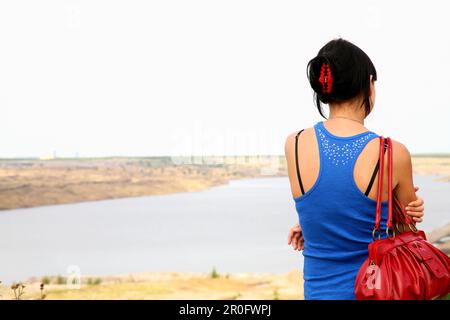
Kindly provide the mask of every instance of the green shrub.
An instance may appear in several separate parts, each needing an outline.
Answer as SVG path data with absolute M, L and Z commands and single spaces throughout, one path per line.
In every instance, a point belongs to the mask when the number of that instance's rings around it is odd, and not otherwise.
M 90 285 L 100 285 L 102 283 L 102 279 L 101 278 L 97 278 L 93 279 L 92 278 L 88 278 L 87 280 L 87 284 Z
M 278 290 L 274 290 L 273 295 L 273 300 L 279 300 L 279 295 Z
M 60 275 L 58 275 L 56 279 L 56 284 L 61 285 L 63 285 L 67 283 L 67 279 Z
M 217 272 L 215 267 L 213 267 L 213 269 L 211 273 L 211 278 L 219 278 L 219 276 L 218 272 Z
M 41 281 L 44 285 L 49 285 L 51 282 L 51 278 L 48 276 L 44 276 Z

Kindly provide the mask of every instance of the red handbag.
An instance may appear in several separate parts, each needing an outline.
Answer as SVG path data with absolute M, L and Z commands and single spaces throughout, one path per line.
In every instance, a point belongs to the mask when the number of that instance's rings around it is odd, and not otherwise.
M 450 258 L 427 241 L 424 232 L 416 229 L 413 221 L 406 213 L 403 207 L 392 191 L 392 139 L 380 137 L 380 161 L 375 225 L 372 234 L 374 240 L 368 245 L 368 257 L 359 269 L 355 283 L 355 297 L 359 300 L 398 300 L 433 299 L 448 294 L 450 290 Z M 386 238 L 382 239 L 380 230 L 384 159 L 383 142 L 387 143 L 388 159 L 388 218 L 386 231 Z M 374 239 L 378 232 L 378 240 Z

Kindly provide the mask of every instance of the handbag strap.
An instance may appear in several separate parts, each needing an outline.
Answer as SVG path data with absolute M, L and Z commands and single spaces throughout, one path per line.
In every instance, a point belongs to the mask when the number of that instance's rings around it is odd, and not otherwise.
M 377 198 L 376 213 L 374 230 L 373 231 L 373 235 L 376 231 L 380 232 L 381 213 L 382 195 L 383 180 L 384 174 L 384 156 L 383 147 L 386 142 L 384 138 L 385 137 L 380 136 L 379 138 L 380 142 L 379 151 L 379 166 L 378 179 Z M 388 151 L 389 153 L 389 148 Z
M 376 231 L 380 232 L 381 212 L 382 202 L 382 197 L 384 174 L 384 153 L 383 148 L 385 144 L 387 147 L 387 153 L 388 161 L 387 165 L 388 175 L 388 213 L 386 234 L 388 233 L 388 229 L 393 229 L 393 213 L 392 190 L 392 177 L 393 173 L 392 148 L 392 142 L 389 137 L 385 138 L 380 136 L 379 158 L 379 162 L 380 166 L 379 171 L 378 185 L 377 196 L 376 217 L 375 222 L 374 232 Z
M 386 234 L 388 230 L 393 228 L 393 206 L 392 202 L 393 194 L 392 186 L 393 174 L 393 151 L 391 138 L 387 137 L 388 149 L 388 216 Z
M 407 223 L 410 227 L 411 230 L 415 229 L 413 220 L 407 215 L 399 200 L 393 195 L 393 152 L 392 141 L 390 137 L 385 138 L 381 136 L 379 136 L 380 142 L 379 164 L 380 162 L 377 196 L 377 202 L 375 224 L 373 235 L 375 235 L 375 231 L 378 231 L 381 236 L 380 228 L 382 200 L 382 191 L 384 175 L 383 173 L 384 169 L 384 158 L 383 145 L 387 146 L 387 150 L 388 190 L 388 216 L 386 226 L 386 236 L 389 236 L 389 229 L 394 229 L 394 223 Z M 394 210 L 394 204 L 395 206 L 395 213 Z
M 390 138 L 386 138 L 388 139 L 388 144 L 389 174 L 389 181 L 388 179 L 389 185 L 389 193 L 390 197 L 388 201 L 389 201 L 389 214 L 388 227 L 393 228 L 394 223 L 407 223 L 412 231 L 411 225 L 414 225 L 415 223 L 410 216 L 408 216 L 404 208 L 398 199 L 394 196 L 392 187 L 393 173 L 393 151 L 392 142 Z M 394 213 L 394 204 L 397 210 Z

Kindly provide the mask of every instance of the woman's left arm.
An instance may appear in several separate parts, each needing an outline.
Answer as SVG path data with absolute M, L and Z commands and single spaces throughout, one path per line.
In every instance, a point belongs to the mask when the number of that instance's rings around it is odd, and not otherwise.
M 394 193 L 402 204 L 409 203 L 405 208 L 408 215 L 412 217 L 415 222 L 422 222 L 424 213 L 424 200 L 416 195 L 418 188 L 414 187 L 413 180 L 412 160 L 409 150 L 401 143 L 393 140 L 393 158 L 394 170 L 397 180 L 397 184 L 394 189 Z

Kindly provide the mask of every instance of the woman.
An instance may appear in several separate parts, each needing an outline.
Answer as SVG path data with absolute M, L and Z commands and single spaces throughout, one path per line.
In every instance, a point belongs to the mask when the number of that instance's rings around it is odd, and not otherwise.
M 367 246 L 372 240 L 377 191 L 373 186 L 377 186 L 377 164 L 379 152 L 379 135 L 364 126 L 364 120 L 373 109 L 375 101 L 375 83 L 377 76 L 375 68 L 369 57 L 358 47 L 343 39 L 329 41 L 308 64 L 307 71 L 319 113 L 326 121 L 317 122 L 314 126 L 292 134 L 286 140 L 285 150 L 291 188 L 299 218 L 300 224 L 291 229 L 288 241 L 296 250 L 303 250 L 304 260 L 304 299 L 354 299 L 354 282 L 360 266 L 367 257 Z M 399 142 L 393 140 L 393 189 L 400 202 L 407 205 L 406 209 L 416 222 L 421 222 L 423 214 L 423 201 L 416 196 L 413 182 L 411 157 L 406 147 Z M 382 212 L 383 223 L 381 231 L 386 229 L 387 205 L 383 203 Z M 323 115 L 322 104 L 329 104 L 329 115 L 328 119 Z M 387 167 L 386 172 L 383 201 L 387 201 Z

